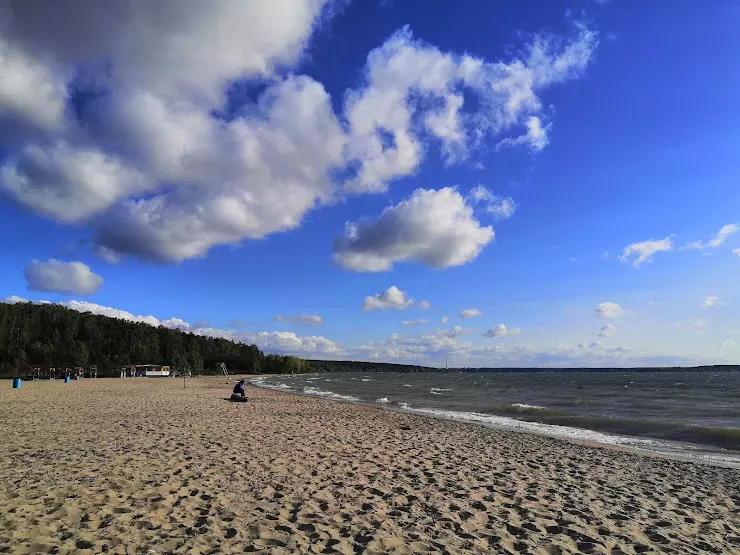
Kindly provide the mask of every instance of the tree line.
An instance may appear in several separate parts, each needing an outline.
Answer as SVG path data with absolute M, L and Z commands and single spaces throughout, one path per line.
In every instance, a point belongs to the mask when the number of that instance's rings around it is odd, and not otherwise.
M 266 355 L 256 346 L 218 338 L 211 338 L 168 328 L 76 311 L 56 304 L 35 304 L 30 303 L 0 304 L 0 377 L 13 377 L 17 369 L 29 366 L 82 367 L 97 366 L 99 376 L 118 376 L 120 367 L 135 364 L 156 364 L 169 365 L 175 370 L 189 369 L 195 374 L 213 374 L 218 372 L 218 363 L 223 362 L 231 373 L 302 373 L 310 370 L 308 362 L 295 356 Z
M 441 372 L 445 369 L 434 368 L 415 365 L 400 364 L 376 362 L 352 361 L 316 360 L 306 360 L 310 372 L 395 372 L 404 373 L 427 372 Z

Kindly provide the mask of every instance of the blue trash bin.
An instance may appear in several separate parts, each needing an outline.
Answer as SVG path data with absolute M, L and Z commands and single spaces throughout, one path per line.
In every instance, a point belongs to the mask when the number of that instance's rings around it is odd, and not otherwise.
M 11 386 L 15 389 L 19 389 L 21 388 L 22 380 L 19 378 L 15 378 L 13 381 L 13 386 Z
M 68 376 L 67 375 L 64 379 L 64 383 L 70 383 L 70 377 Z

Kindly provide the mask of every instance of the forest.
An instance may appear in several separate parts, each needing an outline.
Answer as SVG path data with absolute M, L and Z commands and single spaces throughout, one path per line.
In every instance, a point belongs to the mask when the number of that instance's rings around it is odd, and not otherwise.
M 412 365 L 376 362 L 350 361 L 320 360 L 306 360 L 310 372 L 395 372 L 404 373 L 427 372 L 437 372 L 444 371 L 444 369 Z
M 217 363 L 224 362 L 230 373 L 301 373 L 309 371 L 309 363 L 295 356 L 265 355 L 257 346 L 197 335 L 172 329 L 87 313 L 83 313 L 55 304 L 35 304 L 30 303 L 0 304 L 0 377 L 13 377 L 18 368 L 32 365 L 45 366 L 97 366 L 99 376 L 119 376 L 119 367 L 135 364 L 166 364 L 177 370 L 190 369 L 193 374 L 212 374 L 217 372 Z

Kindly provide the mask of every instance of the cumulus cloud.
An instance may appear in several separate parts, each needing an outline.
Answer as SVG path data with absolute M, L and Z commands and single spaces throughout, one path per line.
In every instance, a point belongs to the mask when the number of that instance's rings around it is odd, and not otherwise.
M 504 323 L 500 323 L 483 334 L 484 337 L 494 338 L 510 336 L 511 335 L 517 335 L 521 333 L 521 330 L 518 328 L 508 328 Z
M 461 310 L 460 315 L 462 318 L 472 318 L 477 317 L 482 315 L 481 311 L 475 308 L 471 308 L 469 309 Z
M 724 225 L 712 239 L 705 243 L 701 241 L 695 241 L 684 246 L 685 249 L 697 249 L 701 250 L 711 248 L 717 248 L 726 242 L 728 238 L 740 231 L 740 224 L 733 223 L 731 224 Z
M 417 189 L 410 198 L 384 210 L 376 220 L 363 219 L 355 223 L 347 224 L 344 236 L 335 241 L 334 260 L 346 268 L 360 272 L 390 271 L 396 262 L 418 262 L 434 268 L 443 268 L 462 265 L 475 259 L 486 245 L 494 239 L 494 232 L 491 226 L 483 227 L 475 218 L 472 209 L 454 188 L 445 188 L 438 190 Z
M 596 307 L 596 311 L 601 317 L 606 318 L 617 318 L 621 316 L 624 312 L 623 308 L 620 304 L 612 302 L 603 302 Z
M 430 322 L 429 321 L 424 319 L 421 319 L 417 320 L 406 320 L 401 322 L 401 326 L 408 327 L 413 327 L 422 325 L 426 325 Z
M 620 260 L 625 263 L 631 263 L 636 267 L 644 263 L 652 262 L 653 257 L 656 253 L 672 251 L 674 248 L 672 240 L 673 234 L 661 240 L 652 240 L 630 244 L 624 250 L 620 256 Z M 634 254 L 635 258 L 632 261 L 631 259 Z
M 307 76 L 292 73 L 315 28 L 330 17 L 343 0 L 277 0 L 270 2 L 163 0 L 156 2 L 107 2 L 75 0 L 39 8 L 34 2 L 0 0 L 4 16 L 0 24 L 0 146 L 5 154 L 0 169 L 0 192 L 36 213 L 66 223 L 85 223 L 92 228 L 99 255 L 112 262 L 128 254 L 157 261 L 179 261 L 205 255 L 212 246 L 259 238 L 299 227 L 306 214 L 348 192 L 383 191 L 392 180 L 415 173 L 425 154 L 437 147 L 448 164 L 465 160 L 471 151 L 518 129 L 524 129 L 531 148 L 543 148 L 547 140 L 539 94 L 549 86 L 581 76 L 599 42 L 595 32 L 577 24 L 571 39 L 539 34 L 509 61 L 489 61 L 439 50 L 414 38 L 406 27 L 368 55 L 362 83 L 334 103 L 321 83 Z M 493 238 L 493 231 L 473 223 L 467 237 L 446 249 L 441 257 L 402 248 L 399 256 L 445 266 L 468 262 Z M 254 79 L 267 86 L 254 98 L 227 93 Z M 385 253 L 371 268 L 387 268 L 397 259 Z
M 718 296 L 704 296 L 701 300 L 702 307 L 707 309 L 722 304 Z
M 310 326 L 323 324 L 323 317 L 316 315 L 305 314 L 292 317 L 279 315 L 274 318 L 275 321 L 281 322 L 296 323 Z
M 62 293 L 66 294 L 89 295 L 98 291 L 104 282 L 103 278 L 91 271 L 90 267 L 83 263 L 74 261 L 66 262 L 53 259 L 43 262 L 35 259 L 25 268 L 25 276 L 28 288 L 31 291 Z
M 385 339 L 346 350 L 348 356 L 372 360 L 385 360 L 443 367 L 448 357 L 451 367 L 621 367 L 693 365 L 709 362 L 706 358 L 700 359 L 687 355 L 668 356 L 647 351 L 636 351 L 622 345 L 606 345 L 596 341 L 574 345 L 558 342 L 535 344 L 512 342 L 497 342 L 481 345 L 468 341 L 460 340 L 460 334 L 438 330 L 432 333 L 424 333 L 414 336 L 405 336 L 395 333 Z
M 401 310 L 409 308 L 413 303 L 413 299 L 407 297 L 407 294 L 394 285 L 383 291 L 373 296 L 368 296 L 364 301 L 362 308 L 363 311 L 392 309 Z
M 607 324 L 601 328 L 598 334 L 601 337 L 612 337 L 617 334 L 616 333 L 617 329 L 613 324 Z
M 421 309 L 426 310 L 430 308 L 431 306 L 429 301 L 423 300 L 419 302 L 417 306 Z
M 443 324 L 447 324 L 450 320 L 450 318 L 446 316 L 445 316 L 441 318 L 440 321 Z
M 346 110 L 350 128 L 349 150 L 361 164 L 356 177 L 347 184 L 348 189 L 356 191 L 384 191 L 389 180 L 412 173 L 421 162 L 425 150 L 422 137 L 429 135 L 439 143 L 447 164 L 467 158 L 470 149 L 487 137 L 495 137 L 514 128 L 526 127 L 524 139 L 510 139 L 513 144 L 527 143 L 535 150 L 547 145 L 546 130 L 537 114 L 543 109 L 537 93 L 548 86 L 580 76 L 587 66 L 598 43 L 597 33 L 577 25 L 577 33 L 571 42 L 559 49 L 555 37 L 538 35 L 517 58 L 509 62 L 491 62 L 470 56 L 446 53 L 413 37 L 408 26 L 398 32 L 368 56 L 365 89 L 351 92 Z M 465 109 L 465 96 L 477 99 L 479 110 L 471 112 Z
M 515 210 L 516 206 L 514 202 L 511 198 L 503 198 L 497 196 L 484 186 L 479 184 L 469 192 L 469 196 L 473 202 L 483 205 L 486 212 L 498 219 L 507 219 L 511 217 Z
M 733 249 L 733 254 L 740 257 L 740 248 L 736 248 L 738 249 Z
M 445 338 L 457 338 L 470 332 L 472 330 L 467 330 L 459 325 L 453 325 L 453 327 L 448 330 L 444 335 Z

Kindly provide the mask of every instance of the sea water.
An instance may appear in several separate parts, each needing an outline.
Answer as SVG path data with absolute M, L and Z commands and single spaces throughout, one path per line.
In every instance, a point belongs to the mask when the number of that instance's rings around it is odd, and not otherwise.
M 348 401 L 373 403 L 385 407 L 429 416 L 474 422 L 485 425 L 527 431 L 550 436 L 652 450 L 740 466 L 740 372 L 709 372 L 549 371 L 541 372 L 347 373 L 265 376 L 252 380 L 255 384 L 295 393 Z

